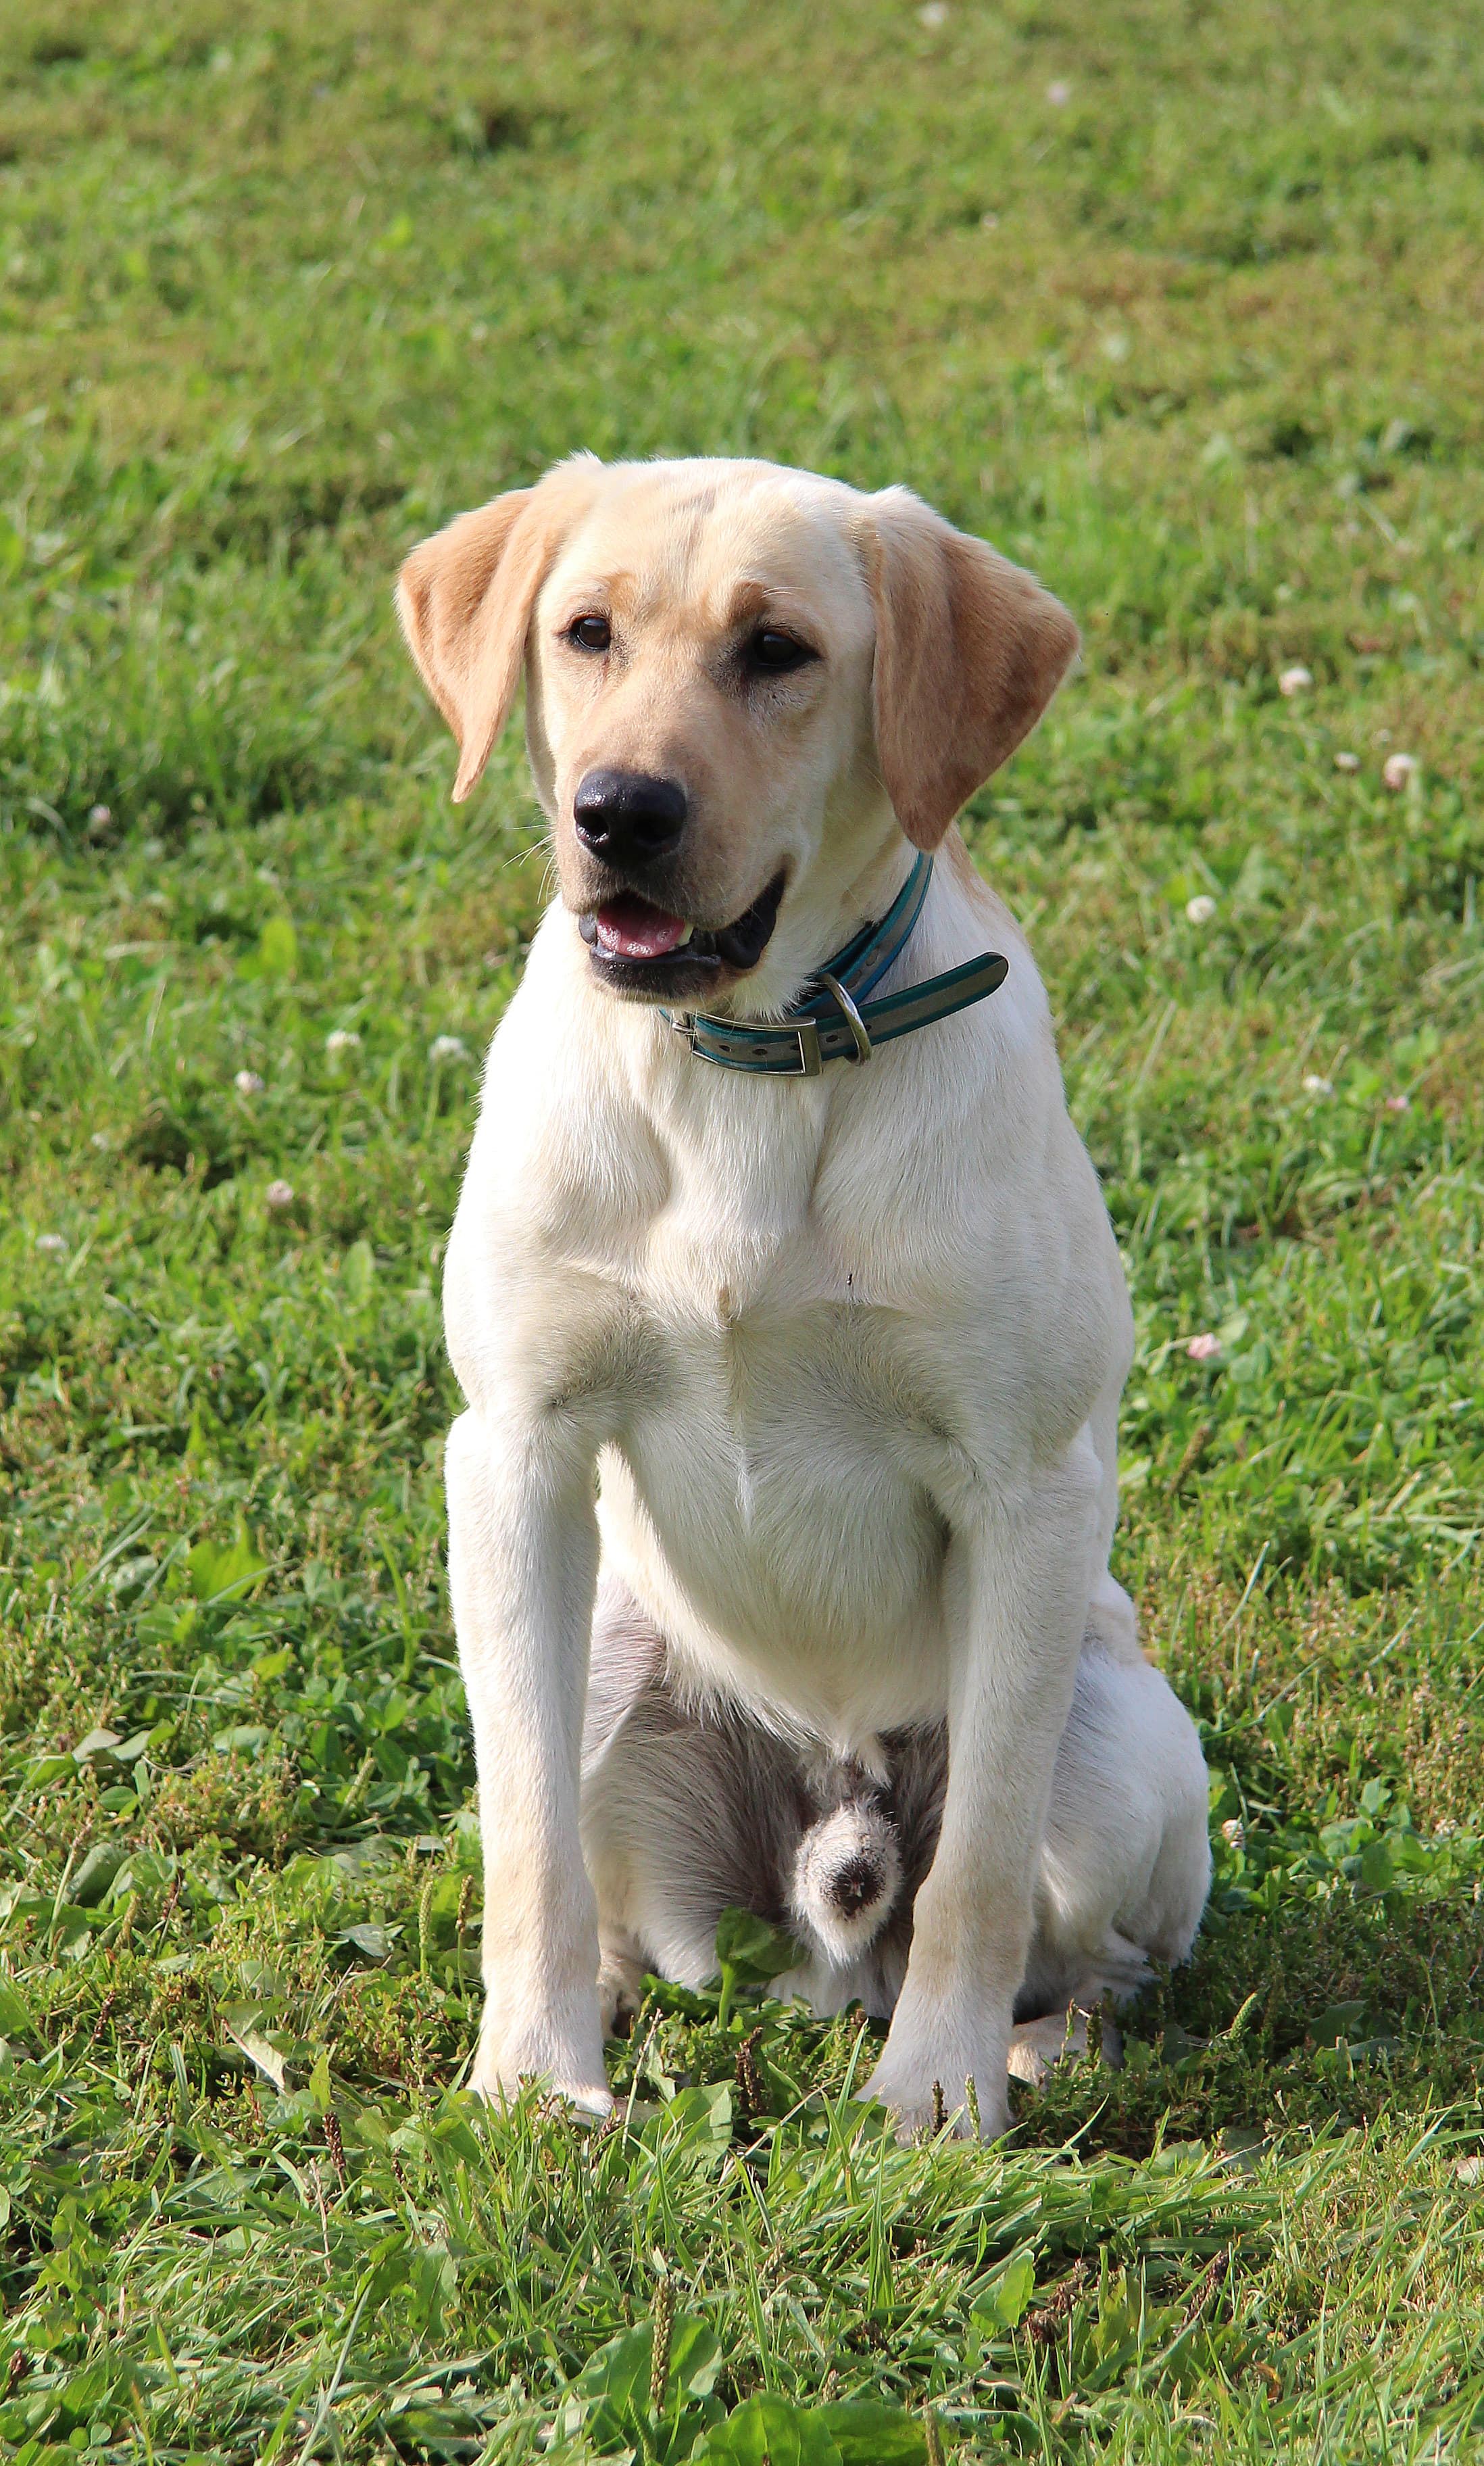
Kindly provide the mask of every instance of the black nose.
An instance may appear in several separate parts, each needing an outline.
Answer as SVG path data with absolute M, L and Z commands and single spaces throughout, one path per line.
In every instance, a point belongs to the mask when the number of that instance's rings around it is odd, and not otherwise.
M 688 811 L 686 793 L 677 781 L 619 771 L 597 769 L 588 773 L 578 785 L 573 801 L 576 833 L 585 847 L 617 868 L 673 853 L 682 837 Z
M 863 1853 L 851 1859 L 832 1875 L 827 1888 L 830 1898 L 844 1917 L 854 1917 L 880 1897 L 884 1879 L 878 1861 Z

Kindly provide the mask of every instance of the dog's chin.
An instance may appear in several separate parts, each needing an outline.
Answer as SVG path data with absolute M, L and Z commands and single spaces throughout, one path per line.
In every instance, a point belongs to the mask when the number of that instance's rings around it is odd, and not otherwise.
M 772 935 L 786 878 L 781 871 L 753 904 L 732 923 L 714 928 L 689 922 L 627 890 L 579 916 L 579 930 L 589 953 L 589 964 L 597 979 L 620 997 L 686 1009 L 703 1008 L 757 967 Z

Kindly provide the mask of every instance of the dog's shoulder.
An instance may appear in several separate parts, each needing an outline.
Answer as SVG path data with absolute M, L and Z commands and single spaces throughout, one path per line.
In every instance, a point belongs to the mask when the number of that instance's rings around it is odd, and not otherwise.
M 549 909 L 533 940 L 525 970 L 487 1054 L 476 1127 L 459 1210 L 486 1226 L 520 1224 L 525 1241 L 563 1256 L 587 1241 L 598 1218 L 625 1220 L 663 1204 L 666 1167 L 633 1102 L 624 1048 L 636 1038 L 654 1038 L 654 1015 L 622 1008 L 587 981 L 586 954 L 558 905 Z
M 1050 1203 L 1065 1206 L 1069 1193 L 1045 1194 L 1047 1179 L 1078 1181 L 1074 1159 L 1082 1151 L 1067 1110 L 1048 998 L 1028 941 L 1009 909 L 977 874 L 956 829 L 943 843 L 918 932 L 885 982 L 887 992 L 905 989 L 996 952 L 1009 963 L 996 992 L 884 1047 L 867 1069 L 844 1082 L 837 1130 L 828 1149 L 820 1194 L 856 1222 L 875 1222 L 903 1255 L 941 1248 L 945 1255 L 997 1236 L 1001 1219 Z
M 1127 1348 L 1127 1299 L 1117 1245 L 1095 1168 L 1068 1110 L 1048 998 L 1028 942 L 1008 908 L 977 875 L 956 831 L 949 833 L 913 956 L 912 979 L 997 950 L 1010 964 L 995 995 L 883 1050 L 880 1077 L 853 1077 L 816 1184 L 813 1218 L 827 1243 L 853 1267 L 853 1297 L 878 1301 L 934 1334 L 968 1388 L 996 1393 L 1002 1375 L 1015 1384 L 1033 1362 L 1038 1381 L 1065 1394 L 1077 1423 Z
M 604 1018 L 617 1008 L 587 986 L 560 908 L 552 908 L 537 932 L 521 983 L 510 1001 L 486 1058 L 477 1120 L 444 1266 L 444 1316 L 451 1356 L 471 1398 L 499 1363 L 519 1365 L 543 1391 L 563 1392 L 611 1347 L 623 1260 L 641 1244 L 645 1229 L 666 1202 L 670 1167 L 633 1101 L 618 1046 L 654 1024 L 645 1014 Z

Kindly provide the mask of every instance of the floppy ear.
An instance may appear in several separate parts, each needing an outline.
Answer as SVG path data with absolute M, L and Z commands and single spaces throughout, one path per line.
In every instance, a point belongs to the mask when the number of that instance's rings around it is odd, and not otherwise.
M 463 514 L 410 553 L 396 586 L 396 609 L 413 661 L 458 742 L 460 757 L 453 796 L 461 802 L 475 786 L 507 719 L 521 676 L 532 606 L 570 511 L 570 491 L 545 482 L 534 488 L 510 491 L 476 510 Z
M 876 623 L 873 689 L 875 738 L 882 777 L 903 830 L 919 848 L 935 848 L 964 801 L 1006 760 L 1041 716 L 1078 651 L 1079 634 L 1069 613 L 1028 573 L 977 539 L 961 533 L 905 489 L 893 488 L 874 498 L 864 549 Z

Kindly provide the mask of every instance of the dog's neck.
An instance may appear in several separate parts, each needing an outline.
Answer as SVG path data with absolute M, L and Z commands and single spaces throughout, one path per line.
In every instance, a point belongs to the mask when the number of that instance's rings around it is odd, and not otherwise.
M 884 917 L 902 889 L 917 861 L 918 852 L 897 829 L 848 886 L 817 964 L 825 963 L 832 952 L 842 949 L 860 929 Z
M 904 886 L 918 856 L 893 817 L 890 828 L 836 889 L 807 884 L 794 912 L 784 914 L 775 937 L 755 975 L 715 1006 L 724 1016 L 758 1017 L 779 1015 L 795 999 L 811 975 L 865 926 L 883 918 Z

